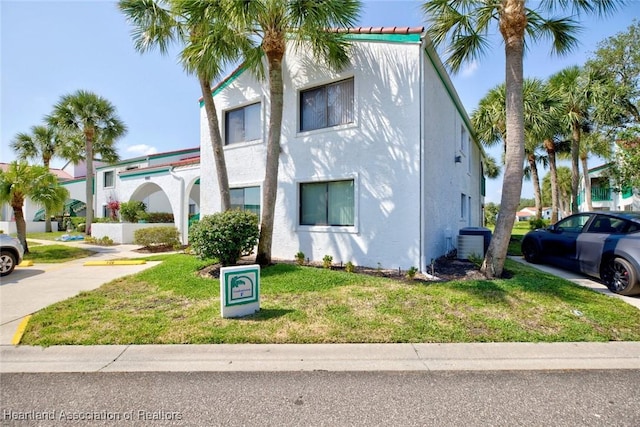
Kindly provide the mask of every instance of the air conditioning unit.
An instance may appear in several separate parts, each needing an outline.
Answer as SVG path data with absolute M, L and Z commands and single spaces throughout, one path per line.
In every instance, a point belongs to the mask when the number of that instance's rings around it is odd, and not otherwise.
M 484 236 L 480 235 L 458 235 L 458 240 L 457 255 L 458 259 L 467 260 L 471 257 L 484 258 Z

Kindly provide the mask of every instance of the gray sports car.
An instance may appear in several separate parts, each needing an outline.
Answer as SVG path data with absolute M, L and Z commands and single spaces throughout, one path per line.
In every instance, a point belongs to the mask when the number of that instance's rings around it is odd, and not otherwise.
M 529 263 L 545 263 L 597 277 L 613 292 L 623 295 L 631 295 L 640 294 L 640 212 L 627 211 L 623 212 L 600 211 L 574 214 L 545 229 L 534 230 L 526 234 L 522 241 L 521 247 L 523 255 Z

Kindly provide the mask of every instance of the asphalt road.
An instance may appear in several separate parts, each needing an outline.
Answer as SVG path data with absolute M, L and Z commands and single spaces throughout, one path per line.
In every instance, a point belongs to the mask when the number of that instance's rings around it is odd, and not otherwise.
M 280 426 L 565 426 L 640 426 L 640 370 L 590 371 L 390 372 L 292 372 L 204 373 L 200 372 L 45 374 L 4 374 L 0 376 L 2 425 L 99 425 Z

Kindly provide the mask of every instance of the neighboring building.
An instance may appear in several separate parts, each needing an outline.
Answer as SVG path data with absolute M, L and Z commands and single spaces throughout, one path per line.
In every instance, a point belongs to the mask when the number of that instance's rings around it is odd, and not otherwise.
M 299 250 L 312 260 L 318 261 L 328 254 L 334 262 L 405 269 L 414 266 L 425 272 L 427 265 L 453 248 L 459 228 L 482 225 L 484 192 L 481 146 L 473 140 L 470 121 L 442 64 L 422 28 L 357 28 L 349 31 L 353 46 L 350 66 L 336 73 L 312 58 L 308 52 L 288 50 L 284 60 L 284 105 L 278 187 L 272 250 L 273 257 L 291 259 Z M 259 212 L 261 207 L 270 101 L 267 84 L 256 79 L 250 72 L 239 69 L 213 89 L 225 144 L 225 153 L 233 205 Z M 201 103 L 201 154 L 202 180 L 201 213 L 211 214 L 220 210 L 219 188 L 204 110 Z
M 174 223 L 180 232 L 183 243 L 188 243 L 188 221 L 190 216 L 199 213 L 200 197 L 200 149 L 197 147 L 169 152 L 146 155 L 121 161 L 112 165 L 104 165 L 96 168 L 95 191 L 95 214 L 97 218 L 111 216 L 107 205 L 111 201 L 124 202 L 134 200 L 143 201 L 147 207 L 147 212 L 160 212 L 173 213 Z
M 536 218 L 537 213 L 537 209 L 534 207 L 526 207 L 516 213 L 516 221 L 528 221 Z M 550 220 L 551 218 L 552 209 L 549 207 L 542 207 L 542 219 Z
M 589 169 L 588 179 L 590 180 L 591 188 L 592 210 L 615 211 L 640 211 L 640 191 L 635 191 L 631 188 L 616 189 L 612 179 L 607 172 L 612 164 L 606 164 Z M 588 207 L 585 195 L 584 181 L 581 180 L 578 198 L 579 212 L 587 211 Z

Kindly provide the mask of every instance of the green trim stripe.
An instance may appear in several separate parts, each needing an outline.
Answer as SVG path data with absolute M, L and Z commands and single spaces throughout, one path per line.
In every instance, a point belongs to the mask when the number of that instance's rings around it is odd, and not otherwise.
M 170 167 L 166 167 L 161 169 L 149 171 L 145 171 L 123 175 L 121 173 L 120 178 L 121 179 L 128 179 L 141 176 L 147 176 L 161 174 L 167 173 L 170 171 Z

